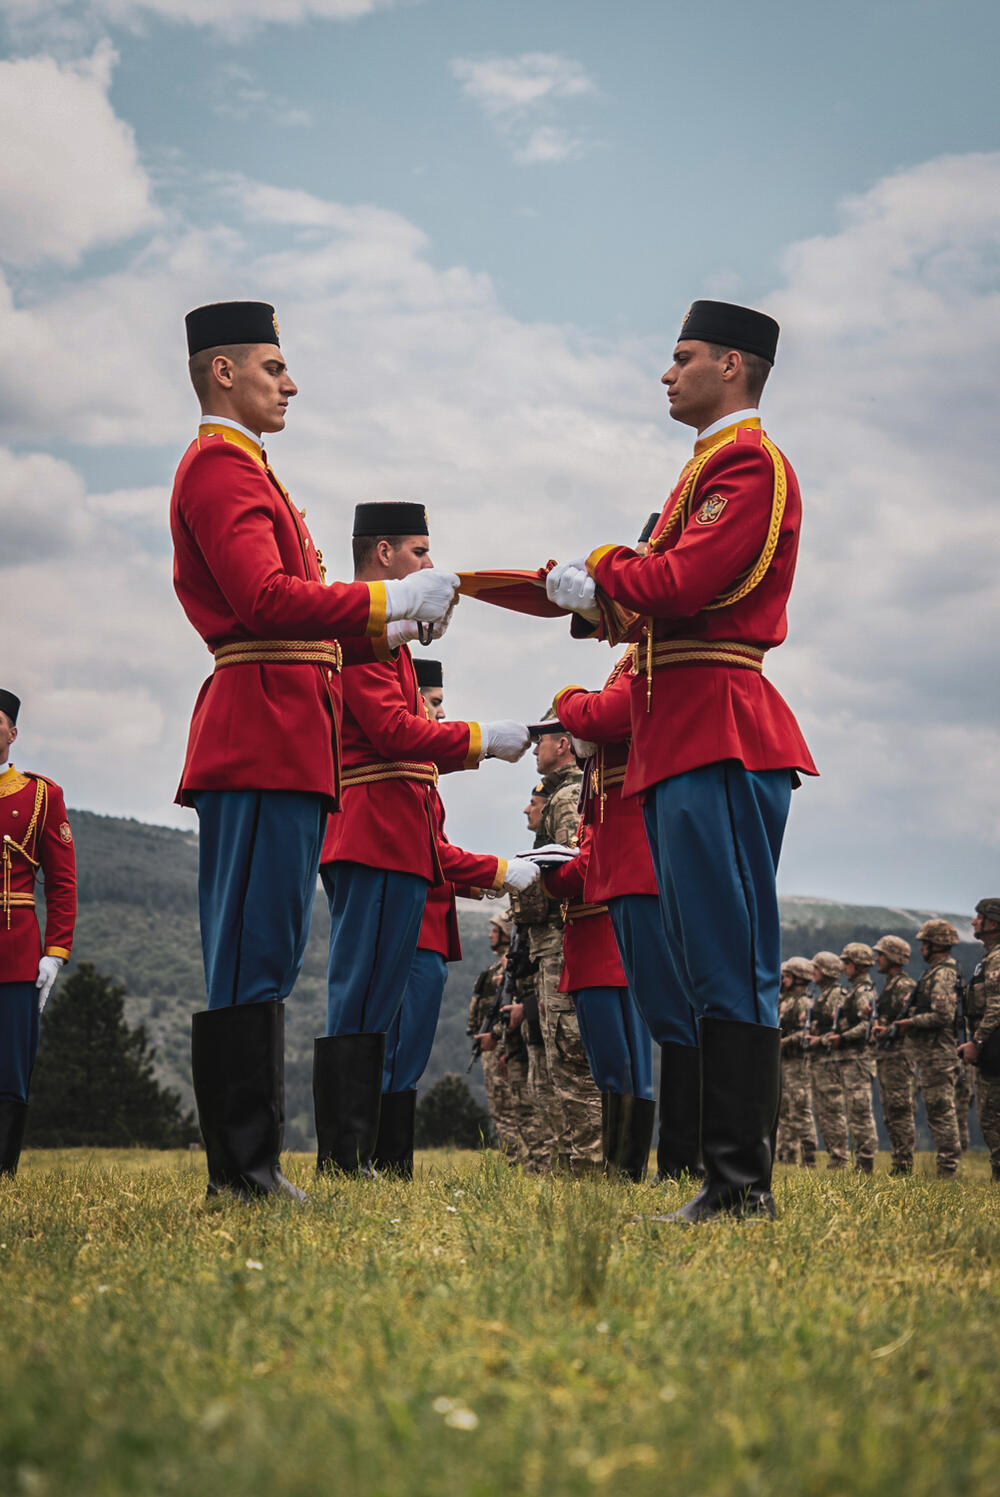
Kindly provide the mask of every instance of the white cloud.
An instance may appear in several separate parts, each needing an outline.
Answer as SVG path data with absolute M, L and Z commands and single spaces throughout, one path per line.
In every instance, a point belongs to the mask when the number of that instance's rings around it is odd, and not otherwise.
M 293 25 L 315 20 L 349 23 L 402 3 L 417 3 L 417 0 L 0 0 L 0 11 L 15 37 L 72 42 L 94 34 L 95 28 L 114 26 L 134 28 L 151 19 L 214 30 L 228 36 L 243 36 L 266 25 Z
M 120 240 L 152 225 L 156 216 L 150 198 L 149 183 L 139 161 L 132 128 L 116 117 L 107 97 L 116 56 L 108 44 L 100 44 L 88 60 L 60 66 L 52 57 L 40 56 L 0 62 L 0 137 L 5 142 L 0 165 L 0 259 L 14 266 L 30 266 L 45 260 L 73 266 L 88 249 Z
M 553 115 L 558 104 L 596 94 L 596 86 L 578 61 L 553 53 L 526 53 L 516 57 L 456 58 L 451 63 L 452 74 L 461 83 L 463 94 L 479 106 L 509 144 L 518 164 L 558 163 L 580 155 L 586 147 L 586 138 L 558 125 L 539 122 Z

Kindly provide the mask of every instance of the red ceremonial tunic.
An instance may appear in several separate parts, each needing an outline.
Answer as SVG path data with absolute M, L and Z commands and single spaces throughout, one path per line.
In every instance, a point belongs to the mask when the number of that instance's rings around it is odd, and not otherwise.
M 437 791 L 432 790 L 432 803 L 438 839 L 438 856 L 442 864 L 448 863 L 449 873 L 445 882 L 429 887 L 418 942 L 418 948 L 438 952 L 448 963 L 462 960 L 455 894 L 472 895 L 474 889 L 494 886 L 501 862 L 506 873 L 506 861 L 494 857 L 469 854 L 450 844 L 444 831 L 445 808 Z
M 355 667 L 345 675 L 342 749 L 343 791 L 341 811 L 329 819 L 320 862 L 348 862 L 419 875 L 433 885 L 445 878 L 499 888 L 506 874 L 506 862 L 495 858 L 475 859 L 475 873 L 467 877 L 466 860 L 474 857 L 439 839 L 434 801 L 438 773 L 478 767 L 482 742 L 479 724 L 456 721 L 430 721 L 418 690 L 410 652 L 405 645 L 388 661 Z
M 77 909 L 77 884 L 75 850 L 62 789 L 54 782 L 34 773 L 22 774 L 13 765 L 0 778 L 0 941 L 0 983 L 35 982 L 42 954 L 68 959 L 72 948 Z M 40 870 L 44 881 L 46 916 L 44 947 L 35 907 L 35 880 Z
M 606 905 L 587 902 L 583 897 L 588 877 L 587 865 L 592 852 L 591 829 L 583 826 L 578 857 L 543 875 L 545 886 L 552 897 L 563 901 L 563 968 L 557 991 L 574 993 L 583 989 L 601 987 L 623 988 L 627 985 Z
M 601 546 L 587 558 L 587 568 L 605 594 L 638 616 L 627 636 L 638 641 L 631 681 L 632 745 L 625 784 L 626 796 L 640 793 L 661 780 L 718 761 L 734 758 L 752 772 L 784 768 L 815 774 L 816 768 L 790 708 L 759 671 L 764 652 L 782 643 L 787 633 L 786 605 L 794 574 L 801 515 L 799 487 L 793 471 L 753 418 L 699 441 L 665 507 L 644 556 L 625 546 Z
M 338 745 L 341 695 L 336 641 L 345 664 L 387 656 L 385 584 L 323 582 L 320 558 L 303 520 L 253 441 L 235 429 L 204 422 L 177 469 L 170 508 L 175 590 L 189 620 L 217 657 L 215 673 L 201 687 L 195 706 L 177 801 L 189 805 L 196 790 L 290 790 L 319 794 L 335 807 L 339 793 Z M 259 655 L 288 652 L 292 660 L 259 659 Z
M 657 895 L 657 887 L 639 800 L 623 796 L 630 745 L 631 707 L 631 647 L 615 665 L 603 689 L 593 692 L 578 686 L 568 686 L 558 693 L 552 704 L 559 720 L 572 735 L 599 744 L 598 753 L 586 764 L 583 820 L 590 830 L 584 898 L 594 904 L 622 895 Z

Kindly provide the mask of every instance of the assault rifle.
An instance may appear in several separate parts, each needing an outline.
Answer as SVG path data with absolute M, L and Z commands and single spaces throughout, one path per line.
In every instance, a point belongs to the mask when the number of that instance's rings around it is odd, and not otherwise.
M 813 1013 L 815 1002 L 815 989 L 811 984 L 808 993 L 808 1001 L 801 1024 L 800 1043 L 803 1052 L 808 1053 L 810 1047 L 809 1043 Z
M 969 1038 L 966 1011 L 966 988 L 963 976 L 960 971 L 957 975 L 955 994 L 956 999 L 955 1032 L 958 1045 L 966 1044 Z
M 499 1021 L 505 1029 L 509 1027 L 509 1015 L 504 1015 L 502 1009 L 517 1001 L 517 983 L 537 971 L 539 963 L 531 961 L 526 930 L 523 925 L 515 924 L 513 934 L 508 951 L 503 976 L 498 986 L 494 1001 L 479 1030 L 473 1037 L 472 1053 L 467 1072 L 471 1070 L 476 1061 L 481 1056 L 482 1039 L 491 1032 L 494 1025 Z
M 886 1046 L 895 1042 L 899 1036 L 898 1024 L 900 1020 L 908 1019 L 917 990 L 914 986 L 907 998 L 898 1019 L 890 1025 L 883 1041 Z

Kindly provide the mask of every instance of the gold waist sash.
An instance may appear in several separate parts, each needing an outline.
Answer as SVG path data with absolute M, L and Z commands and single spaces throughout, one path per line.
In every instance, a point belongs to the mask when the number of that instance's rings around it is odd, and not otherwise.
M 219 646 L 213 651 L 216 669 L 245 664 L 320 664 L 340 673 L 343 661 L 341 648 L 337 641 L 261 640 L 248 640 L 235 642 Z
M 652 640 L 651 621 L 647 625 L 642 639 L 635 646 L 632 663 L 632 675 L 644 673 L 647 681 L 647 712 L 650 708 L 654 671 L 668 667 L 687 665 L 712 665 L 748 669 L 762 675 L 765 650 L 745 643 L 731 641 L 670 639 L 657 641 Z
M 438 784 L 438 768 L 430 763 L 399 761 L 377 761 L 373 763 L 344 767 L 341 776 L 341 787 L 346 788 L 358 785 L 378 783 L 391 780 L 404 780 L 434 786 Z
M 607 913 L 608 909 L 607 904 L 599 903 L 584 903 L 576 904 L 564 903 L 562 907 L 563 920 L 567 923 L 573 923 L 578 920 L 588 918 Z

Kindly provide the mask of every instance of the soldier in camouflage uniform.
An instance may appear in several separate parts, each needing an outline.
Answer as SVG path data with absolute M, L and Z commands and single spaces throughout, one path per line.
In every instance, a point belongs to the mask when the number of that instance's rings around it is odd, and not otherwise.
M 962 1059 L 975 1068 L 976 1102 L 980 1125 L 989 1150 L 993 1181 L 1000 1183 L 1000 897 L 988 897 L 979 901 L 972 924 L 974 933 L 984 947 L 984 954 L 970 981 L 967 996 L 967 1014 L 972 1037 L 961 1049 Z
M 520 910 L 532 908 L 533 920 L 529 927 L 531 957 L 539 963 L 537 976 L 540 1018 L 549 1073 L 565 1117 L 568 1159 L 561 1159 L 575 1173 L 601 1172 L 603 1168 L 601 1097 L 591 1075 L 571 995 L 557 992 L 562 971 L 562 905 L 545 894 L 544 878 L 519 898 Z M 552 843 L 575 847 L 579 817 L 578 804 L 582 776 L 575 759 L 571 739 L 550 711 L 543 723 L 534 727 L 536 761 L 549 793 L 536 834 L 536 846 Z
M 500 1050 L 502 1031 L 498 1021 L 486 1028 L 503 977 L 510 940 L 511 917 L 507 914 L 496 914 L 490 919 L 489 940 L 496 959 L 489 967 L 478 975 L 470 1001 L 467 1033 L 477 1038 L 488 1111 L 501 1149 L 508 1157 L 516 1159 L 518 1155 L 517 1135 L 513 1120 L 506 1066 Z
M 915 1142 L 915 1073 L 912 1059 L 904 1044 L 902 1035 L 892 1034 L 892 1027 L 907 1011 L 908 1001 L 917 984 L 903 970 L 911 955 L 910 943 L 897 936 L 884 934 L 874 945 L 878 971 L 885 976 L 885 983 L 876 1001 L 876 1021 L 872 1029 L 871 1041 L 874 1048 L 880 1099 L 884 1119 L 891 1143 L 891 1175 L 907 1175 L 912 1173 Z
M 955 1075 L 959 1063 L 954 1044 L 957 987 L 962 978 L 959 969 L 950 952 L 960 939 L 951 922 L 937 919 L 925 922 L 916 934 L 927 966 L 914 991 L 908 1016 L 897 1021 L 897 1030 L 904 1032 L 904 1049 L 914 1064 L 930 1128 L 937 1150 L 937 1173 L 944 1177 L 954 1176 L 958 1168 L 961 1151 L 955 1108 Z
M 815 1125 L 812 1113 L 809 1062 L 803 1043 L 811 1005 L 807 990 L 813 979 L 813 964 L 801 957 L 793 957 L 782 963 L 779 1005 L 779 1027 L 781 1034 L 781 1063 L 782 1079 L 780 1111 L 775 1158 L 779 1162 L 814 1167 L 816 1148 Z
M 877 1136 L 872 1107 L 872 1084 L 875 1073 L 875 1061 L 868 1045 L 869 1022 L 877 1000 L 869 972 L 876 959 L 871 948 L 863 942 L 850 942 L 842 949 L 841 960 L 847 981 L 834 1033 L 828 1039 L 839 1065 L 848 1123 L 854 1139 L 855 1169 L 871 1175 L 877 1150 Z
M 813 959 L 814 979 L 817 989 L 813 1000 L 809 1025 L 809 1063 L 813 1113 L 828 1154 L 827 1169 L 845 1169 L 849 1158 L 849 1137 L 844 1094 L 839 1063 L 830 1043 L 843 994 L 839 981 L 843 970 L 841 960 L 834 952 L 820 951 Z

